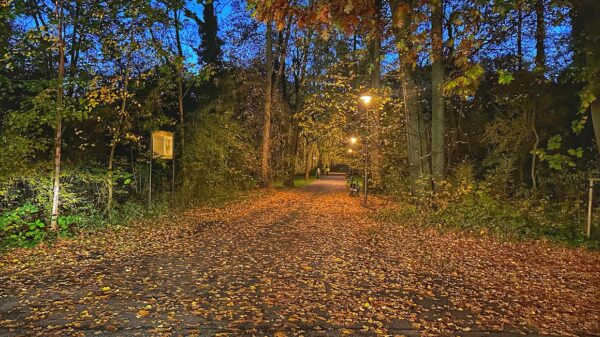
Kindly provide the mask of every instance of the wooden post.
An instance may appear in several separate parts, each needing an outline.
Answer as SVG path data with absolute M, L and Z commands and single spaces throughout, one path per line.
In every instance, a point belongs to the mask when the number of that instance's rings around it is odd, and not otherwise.
M 172 160 L 172 172 L 171 191 L 171 204 L 174 204 L 175 182 L 175 174 L 176 170 L 175 167 L 176 163 L 175 159 L 175 148 L 173 145 Z M 175 139 L 175 137 L 174 136 L 173 139 L 173 143 Z

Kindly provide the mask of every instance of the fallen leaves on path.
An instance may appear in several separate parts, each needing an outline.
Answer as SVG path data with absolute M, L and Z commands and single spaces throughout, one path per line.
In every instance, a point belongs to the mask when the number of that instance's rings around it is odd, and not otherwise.
M 208 336 L 386 336 L 482 336 L 498 331 L 531 334 L 558 334 L 600 333 L 600 254 L 592 252 L 558 247 L 545 243 L 512 243 L 398 225 L 382 225 L 373 221 L 355 198 L 350 198 L 341 180 L 322 180 L 301 190 L 268 191 L 220 209 L 197 208 L 147 224 L 31 250 L 16 250 L 0 257 L 0 335 L 81 336 L 96 332 L 125 336 Z

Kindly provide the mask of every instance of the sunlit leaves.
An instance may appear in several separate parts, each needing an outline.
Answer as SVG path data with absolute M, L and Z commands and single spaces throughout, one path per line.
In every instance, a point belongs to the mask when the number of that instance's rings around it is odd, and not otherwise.
M 465 97 L 474 95 L 474 94 L 478 87 L 480 80 L 484 73 L 484 70 L 482 66 L 478 64 L 474 64 L 469 67 L 460 73 L 456 77 L 449 80 L 444 84 L 444 91 L 448 94 L 456 94 Z

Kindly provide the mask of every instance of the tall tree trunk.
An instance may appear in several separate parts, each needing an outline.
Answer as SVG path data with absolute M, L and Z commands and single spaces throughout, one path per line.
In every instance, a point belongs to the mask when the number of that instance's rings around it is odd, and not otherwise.
M 382 177 L 381 173 L 382 167 L 381 138 L 381 131 L 380 114 L 379 109 L 375 108 L 371 109 L 373 122 L 372 135 L 370 158 L 372 165 L 372 184 L 375 186 L 380 186 L 382 182 Z M 381 33 L 378 26 L 373 35 L 370 42 L 372 71 L 371 74 L 371 86 L 377 94 L 381 88 Z M 381 15 L 382 5 L 382 0 L 376 0 L 375 5 L 377 9 L 377 14 L 376 21 L 379 23 Z
M 52 210 L 50 227 L 54 231 L 58 231 L 59 202 L 60 188 L 61 157 L 62 143 L 62 120 L 63 98 L 64 88 L 63 88 L 65 65 L 65 46 L 63 32 L 63 0 L 56 0 L 56 10 L 58 42 L 59 57 L 58 64 L 57 89 L 56 108 L 55 134 L 54 145 L 54 165 L 53 188 Z
M 597 40 L 600 35 L 600 1 L 594 0 L 579 0 L 575 2 L 577 13 L 576 22 L 581 41 L 583 42 L 581 46 L 582 52 L 585 55 L 583 59 L 585 63 L 588 81 L 589 92 L 597 98 L 590 104 L 592 120 L 598 150 L 600 155 L 600 84 L 597 79 L 600 75 L 600 45 Z
M 431 33 L 432 45 L 432 123 L 431 136 L 432 142 L 431 147 L 433 180 L 436 191 L 441 187 L 440 182 L 444 180 L 445 172 L 445 113 L 443 88 L 444 74 L 443 51 L 443 7 L 442 0 L 432 1 L 431 6 L 432 29 Z
M 286 181 L 284 182 L 285 186 L 290 187 L 294 187 L 294 177 L 296 173 L 296 162 L 298 150 L 299 127 L 297 118 L 295 116 L 291 116 L 290 125 L 291 130 L 290 135 L 288 142 L 289 146 L 288 154 L 287 173 Z
M 540 140 L 539 134 L 537 130 L 536 123 L 536 113 L 535 109 L 537 109 L 537 103 L 532 113 L 531 129 L 534 135 L 534 142 L 532 154 L 531 170 L 532 190 L 535 191 L 537 190 L 537 156 L 536 152 L 538 148 Z
M 76 55 L 78 55 L 80 46 L 80 41 L 81 41 L 78 37 L 79 30 L 80 25 L 81 7 L 81 2 L 77 1 L 75 5 L 75 14 L 72 34 L 71 39 L 70 54 L 69 77 L 73 78 L 77 69 L 77 59 Z
M 302 48 L 296 49 L 297 53 L 293 59 L 293 92 L 294 102 L 292 112 L 290 119 L 291 138 L 289 140 L 289 148 L 288 155 L 289 161 L 287 169 L 287 177 L 286 186 L 294 187 L 294 177 L 296 173 L 296 164 L 299 153 L 299 146 L 301 129 L 299 123 L 298 115 L 302 109 L 304 100 L 304 83 L 307 65 L 308 63 L 309 45 L 312 37 L 312 33 L 308 33 L 305 39 Z M 305 170 L 305 179 L 307 179 L 306 174 Z
M 416 77 L 414 67 L 415 61 L 412 52 L 412 44 L 413 36 L 411 24 L 412 22 L 411 10 L 405 11 L 398 11 L 400 5 L 407 6 L 411 9 L 415 4 L 410 0 L 390 0 L 395 29 L 397 44 L 404 47 L 398 50 L 400 63 L 400 78 L 403 92 L 402 92 L 405 111 L 409 168 L 409 176 L 412 193 L 416 195 L 422 195 L 423 192 L 431 189 L 430 164 L 430 158 L 426 153 L 427 142 L 424 119 L 419 102 L 419 90 L 416 81 Z
M 286 142 L 282 152 L 285 175 L 283 184 L 287 187 L 294 187 L 295 164 L 297 145 L 295 112 L 291 105 L 290 97 L 287 86 L 286 64 L 290 35 L 291 37 L 291 23 L 292 17 L 289 17 L 285 30 L 279 33 L 278 43 L 280 51 L 277 63 L 278 67 L 275 84 L 276 100 L 281 112 L 283 113 L 283 120 L 288 122 L 285 124 L 286 138 Z
M 308 139 L 306 139 L 306 143 L 304 147 L 305 157 L 305 181 L 307 181 L 308 180 L 310 176 L 310 172 L 311 168 L 310 165 L 311 153 L 310 148 L 310 144 L 308 141 Z
M 403 93 L 403 97 L 407 132 L 407 141 L 411 188 L 415 195 L 420 195 L 424 191 L 429 190 L 431 186 L 428 156 L 426 154 L 425 123 L 424 124 L 421 108 L 419 102 L 419 91 L 415 82 L 415 76 L 414 71 L 404 64 L 400 72 Z
M 183 77 L 184 71 L 183 67 L 184 59 L 180 34 L 180 22 L 178 13 L 179 9 L 173 9 L 176 42 L 178 60 L 176 61 L 177 81 L 178 104 L 179 126 L 178 130 L 180 141 L 180 150 L 181 154 L 179 155 L 180 161 L 179 165 L 183 180 L 187 179 L 186 178 L 184 158 L 185 146 L 185 132 L 183 98 Z
M 522 70 L 523 58 L 522 39 L 523 17 L 523 13 L 522 2 L 521 0 L 517 0 L 516 4 L 517 14 L 518 15 L 517 22 L 517 36 L 516 40 L 517 48 L 517 62 L 518 70 Z
M 594 128 L 596 142 L 598 149 L 600 155 L 600 98 L 597 98 L 593 103 L 592 101 L 591 108 L 592 121 Z
M 537 191 L 537 156 L 536 152 L 539 146 L 540 138 L 537 128 L 536 121 L 537 114 L 542 111 L 538 111 L 541 104 L 541 93 L 539 90 L 544 90 L 545 86 L 543 86 L 546 65 L 545 40 L 546 37 L 544 11 L 544 0 L 536 0 L 535 6 L 536 20 L 536 31 L 535 35 L 536 43 L 536 54 L 535 58 L 537 78 L 538 84 L 540 89 L 536 90 L 535 96 L 533 99 L 534 103 L 530 118 L 531 122 L 531 131 L 534 137 L 534 142 L 532 150 L 531 169 L 530 175 L 532 182 L 532 190 Z
M 116 146 L 116 142 L 114 139 L 113 141 L 110 148 L 108 167 L 107 189 L 108 191 L 106 210 L 110 215 L 110 213 L 112 209 L 113 197 L 113 168 L 114 158 Z
M 124 120 L 127 100 L 128 91 L 129 75 L 129 55 L 128 60 L 125 71 L 124 75 L 123 90 L 121 105 L 120 110 L 119 123 L 117 126 L 111 145 L 109 157 L 108 170 L 108 187 L 107 210 L 109 212 L 112 210 L 113 196 L 113 173 L 114 157 L 117 144 L 120 137 L 121 131 L 121 126 Z
M 539 72 L 543 74 L 545 69 L 546 56 L 545 49 L 545 40 L 546 36 L 545 21 L 545 7 L 544 0 L 536 0 L 535 6 L 536 20 L 536 30 L 535 34 L 536 44 L 536 56 L 535 58 L 536 68 Z
M 261 148 L 261 170 L 260 175 L 262 187 L 268 187 L 271 185 L 270 174 L 270 146 L 271 138 L 270 134 L 271 128 L 272 104 L 273 78 L 273 66 L 272 33 L 272 22 L 267 22 L 266 37 L 266 75 L 265 98 Z

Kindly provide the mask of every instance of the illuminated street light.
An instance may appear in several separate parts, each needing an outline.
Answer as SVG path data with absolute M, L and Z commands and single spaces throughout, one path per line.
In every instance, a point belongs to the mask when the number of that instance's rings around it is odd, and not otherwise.
M 369 104 L 372 99 L 372 96 L 368 95 L 364 95 L 359 98 L 364 102 L 365 106 Z
M 348 153 L 351 153 L 349 154 L 353 153 L 353 150 L 352 149 L 348 149 Z
M 357 142 L 357 138 L 355 137 L 351 137 L 350 139 L 350 143 L 352 144 L 356 144 Z

